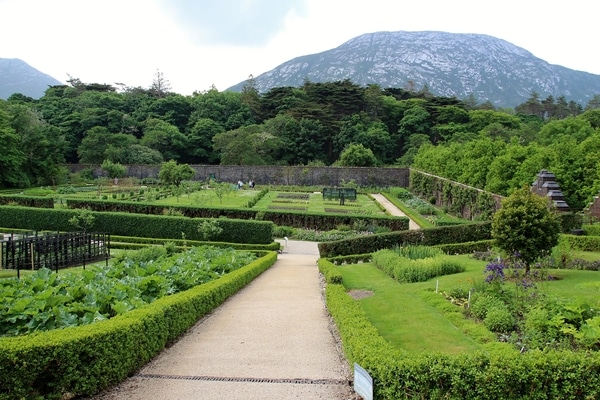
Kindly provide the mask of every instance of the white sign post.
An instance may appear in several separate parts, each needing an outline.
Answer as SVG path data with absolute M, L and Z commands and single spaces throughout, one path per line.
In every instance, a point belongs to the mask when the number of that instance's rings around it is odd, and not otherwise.
M 373 400 L 373 379 L 366 370 L 356 363 L 354 363 L 354 391 L 361 396 L 365 400 Z

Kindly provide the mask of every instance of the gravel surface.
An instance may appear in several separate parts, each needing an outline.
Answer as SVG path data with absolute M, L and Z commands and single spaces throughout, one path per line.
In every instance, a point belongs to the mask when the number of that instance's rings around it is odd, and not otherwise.
M 386 208 L 387 211 L 393 216 L 407 216 L 399 209 L 384 196 L 380 194 L 370 194 L 374 199 Z M 411 219 L 409 217 L 409 229 L 412 230 L 421 229 L 419 225 Z
M 157 356 L 154 360 L 121 384 L 93 398 L 97 400 L 138 399 L 209 399 L 222 400 L 251 399 L 361 399 L 352 389 L 352 372 L 344 357 L 335 327 L 325 307 L 323 296 L 323 284 L 315 262 L 319 256 L 316 242 L 282 241 L 285 247 L 273 266 L 188 331 L 180 340 Z

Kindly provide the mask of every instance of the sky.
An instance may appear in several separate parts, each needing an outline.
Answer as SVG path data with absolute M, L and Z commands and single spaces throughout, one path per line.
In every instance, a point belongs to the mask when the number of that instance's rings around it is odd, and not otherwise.
M 123 84 L 130 87 L 150 87 L 158 71 L 169 82 L 173 92 L 188 95 L 215 87 L 220 91 L 268 71 L 296 57 L 330 50 L 361 34 L 382 31 L 436 31 L 484 34 L 505 40 L 552 64 L 600 75 L 600 56 L 597 51 L 599 3 L 593 0 L 574 0 L 558 3 L 545 0 L 504 0 L 500 2 L 480 0 L 376 0 L 363 1 L 345 0 L 0 0 L 0 58 L 17 58 L 62 82 L 74 77 L 85 83 Z

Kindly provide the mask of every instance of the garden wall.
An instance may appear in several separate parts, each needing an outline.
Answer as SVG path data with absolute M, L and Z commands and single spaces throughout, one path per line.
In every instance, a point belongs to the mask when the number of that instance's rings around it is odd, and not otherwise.
M 266 166 L 262 165 L 254 166 L 196 165 L 190 165 L 196 172 L 194 180 L 204 181 L 213 178 L 219 181 L 232 182 L 242 181 L 247 183 L 251 178 L 257 186 L 264 185 L 336 186 L 340 186 L 344 182 L 354 181 L 358 185 L 363 187 L 367 186 L 386 187 L 392 186 L 401 187 L 409 187 L 409 169 L 405 168 L 346 167 L 314 167 L 292 166 Z M 126 165 L 127 176 L 141 178 L 157 178 L 161 165 Z M 102 176 L 103 172 L 99 165 L 79 164 L 71 164 L 66 167 L 73 172 L 77 172 L 87 168 L 92 168 L 95 177 Z
M 417 170 L 410 170 L 410 189 L 412 193 L 423 199 L 431 198 L 432 202 L 439 207 L 446 207 L 451 214 L 457 215 L 464 219 L 475 220 L 488 220 L 492 214 L 500 208 L 503 196 L 488 192 L 441 177 Z

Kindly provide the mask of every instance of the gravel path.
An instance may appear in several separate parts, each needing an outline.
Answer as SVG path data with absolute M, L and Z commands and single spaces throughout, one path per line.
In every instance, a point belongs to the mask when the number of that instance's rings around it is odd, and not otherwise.
M 393 216 L 407 216 L 384 196 L 380 194 L 371 194 L 372 197 L 378 202 L 384 206 L 389 213 Z M 409 217 L 409 229 L 412 230 L 421 229 L 419 225 L 411 219 Z
M 199 322 L 181 339 L 120 385 L 95 397 L 96 400 L 139 399 L 212 399 L 216 400 L 257 399 L 360 399 L 352 390 L 352 373 L 343 355 L 335 329 L 324 304 L 321 283 L 316 262 L 319 256 L 316 242 L 284 241 L 284 249 L 273 266 L 208 316 Z

